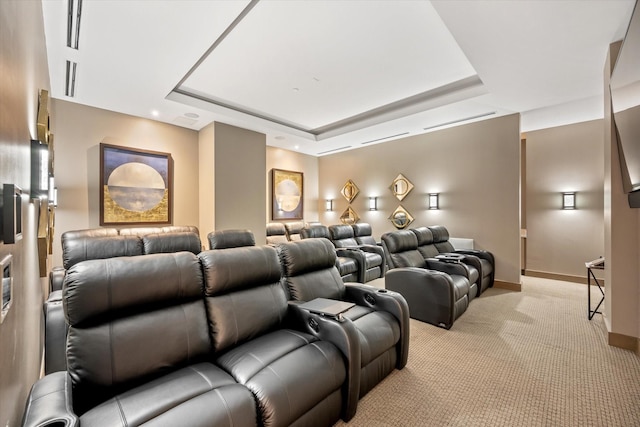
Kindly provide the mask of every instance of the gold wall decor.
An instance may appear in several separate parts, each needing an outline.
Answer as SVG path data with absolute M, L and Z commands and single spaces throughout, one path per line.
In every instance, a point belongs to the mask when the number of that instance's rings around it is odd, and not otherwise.
M 303 187 L 304 177 L 302 172 L 276 169 L 272 169 L 272 220 L 294 219 L 303 220 L 304 188 Z
M 341 223 L 349 225 L 354 224 L 359 220 L 359 216 L 357 214 L 352 208 L 351 206 L 348 206 L 346 210 L 341 214 L 340 219 Z
M 100 225 L 145 224 L 172 224 L 172 217 L 173 161 L 170 153 L 151 151 L 100 143 Z
M 414 220 L 413 216 L 401 206 L 397 206 L 399 207 L 389 216 L 389 218 L 394 226 L 398 229 L 403 229 L 410 225 Z
M 49 133 L 49 123 L 48 102 L 49 96 L 47 90 L 42 89 L 39 93 L 39 99 L 37 115 L 37 138 L 40 142 L 44 144 L 48 143 Z
M 390 187 L 389 187 L 396 198 L 401 201 L 405 198 L 414 187 L 414 186 L 406 177 L 401 174 L 399 174 L 393 181 Z
M 351 203 L 356 197 L 359 193 L 359 189 L 354 182 L 350 179 L 344 184 L 344 185 L 342 189 L 341 190 L 341 194 L 344 196 L 348 203 Z

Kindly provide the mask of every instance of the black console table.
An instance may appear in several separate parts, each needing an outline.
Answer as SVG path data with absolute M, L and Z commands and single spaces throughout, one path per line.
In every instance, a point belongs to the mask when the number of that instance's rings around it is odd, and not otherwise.
M 588 319 L 591 320 L 596 313 L 603 314 L 599 311 L 598 311 L 605 298 L 605 294 L 602 286 L 599 280 L 594 274 L 593 270 L 604 270 L 605 265 L 604 262 L 604 258 L 601 258 L 585 263 L 587 269 L 588 301 Z M 594 281 L 601 295 L 601 297 L 595 309 L 591 310 L 591 283 L 592 279 Z

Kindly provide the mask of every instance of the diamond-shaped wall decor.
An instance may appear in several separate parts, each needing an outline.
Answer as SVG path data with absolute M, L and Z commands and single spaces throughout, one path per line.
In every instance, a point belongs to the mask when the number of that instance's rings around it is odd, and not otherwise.
M 359 217 L 355 211 L 350 206 L 341 214 L 340 219 L 340 221 L 344 224 L 349 224 L 347 225 L 355 224 L 359 219 Z
M 413 216 L 400 205 L 390 216 L 389 218 L 394 226 L 399 229 L 403 229 L 405 228 L 414 221 Z
M 402 201 L 414 187 L 414 186 L 406 177 L 401 174 L 399 174 L 393 181 L 390 187 L 389 187 L 394 195 L 398 198 L 399 201 Z
M 349 203 L 351 203 L 359 193 L 359 189 L 354 182 L 350 179 L 344 184 L 344 185 L 342 189 L 341 188 L 341 193 Z

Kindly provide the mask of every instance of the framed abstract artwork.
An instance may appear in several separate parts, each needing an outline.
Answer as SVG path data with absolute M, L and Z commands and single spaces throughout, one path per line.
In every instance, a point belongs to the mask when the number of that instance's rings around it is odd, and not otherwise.
M 172 224 L 172 215 L 173 160 L 170 153 L 165 153 L 106 144 L 100 143 L 100 225 L 139 224 Z
M 272 169 L 272 220 L 291 219 L 303 220 L 303 173 L 299 172 L 276 169 Z

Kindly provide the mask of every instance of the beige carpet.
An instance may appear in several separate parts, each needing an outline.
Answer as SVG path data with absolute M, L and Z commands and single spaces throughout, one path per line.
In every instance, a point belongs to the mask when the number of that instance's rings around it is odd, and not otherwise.
M 606 342 L 606 329 L 601 315 L 597 314 L 590 322 L 587 318 L 587 297 L 585 285 L 535 278 L 523 277 L 523 292 L 514 292 L 498 289 L 490 289 L 472 303 L 469 308 L 448 331 L 411 319 L 411 339 L 408 365 L 402 371 L 395 371 L 360 401 L 357 414 L 349 423 L 339 422 L 337 426 L 634 426 L 640 426 L 640 358 L 632 352 L 608 346 Z

